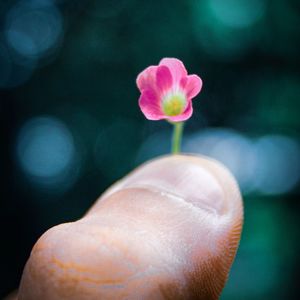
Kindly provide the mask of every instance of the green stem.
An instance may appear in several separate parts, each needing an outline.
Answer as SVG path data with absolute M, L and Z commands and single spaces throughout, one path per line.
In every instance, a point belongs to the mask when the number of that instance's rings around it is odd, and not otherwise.
M 184 123 L 182 122 L 174 122 L 173 124 L 174 126 L 172 140 L 172 146 L 171 151 L 173 154 L 180 153 L 181 149 L 181 145 L 182 135 Z

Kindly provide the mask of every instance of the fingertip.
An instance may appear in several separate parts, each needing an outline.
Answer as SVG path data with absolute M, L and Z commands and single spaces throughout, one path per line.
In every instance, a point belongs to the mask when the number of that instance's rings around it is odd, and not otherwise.
M 181 227 L 175 227 L 180 234 L 193 237 L 194 241 L 189 253 L 184 269 L 187 285 L 186 294 L 190 293 L 190 299 L 218 299 L 226 281 L 239 244 L 243 221 L 243 207 L 241 195 L 237 182 L 229 170 L 221 163 L 208 157 L 189 155 L 172 155 L 159 158 L 146 163 L 135 170 L 119 182 L 104 194 L 99 203 L 103 203 L 114 194 L 126 189 L 142 189 L 159 192 L 177 197 L 192 205 L 192 209 L 189 217 L 185 213 L 185 209 L 174 200 L 170 202 L 169 211 L 175 211 L 173 215 L 164 213 L 165 210 L 161 207 L 161 218 L 174 218 L 174 226 L 176 226 L 176 218 Z M 153 197 L 151 202 L 144 202 L 144 206 L 161 206 L 160 202 L 164 200 Z M 186 247 L 191 241 L 183 239 L 176 241 Z M 189 227 L 185 226 L 184 217 L 190 219 Z M 197 209 L 199 213 L 194 220 L 192 216 Z M 97 211 L 97 205 L 93 208 Z M 180 215 L 175 213 L 180 211 Z

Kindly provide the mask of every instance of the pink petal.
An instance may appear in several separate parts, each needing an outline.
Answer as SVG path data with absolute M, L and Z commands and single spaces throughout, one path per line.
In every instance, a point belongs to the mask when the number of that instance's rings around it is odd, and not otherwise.
M 163 65 L 162 66 L 158 66 L 156 73 L 156 83 L 159 90 L 159 91 L 163 92 L 168 90 L 171 88 L 173 81 L 171 73 L 168 67 Z
M 186 86 L 188 79 L 188 77 L 186 76 L 184 77 L 182 77 L 180 81 L 180 87 L 184 90 Z
M 182 79 L 180 83 L 180 84 L 184 90 L 188 99 L 190 99 L 196 96 L 200 91 L 202 87 L 202 81 L 200 77 L 196 75 L 188 75 L 188 76 Z
M 179 59 L 173 58 L 165 58 L 161 60 L 159 64 L 160 66 L 163 65 L 168 67 L 172 75 L 174 84 L 175 83 L 179 83 L 181 78 L 187 76 L 187 72 L 184 65 Z
M 164 115 L 162 111 L 160 106 L 159 99 L 156 94 L 156 92 L 152 89 L 144 89 L 139 99 L 139 105 L 146 118 L 150 120 L 159 120 L 164 118 Z
M 156 73 L 158 66 L 149 66 L 138 75 L 136 81 L 137 86 L 141 92 L 145 89 L 151 89 L 155 88 L 156 80 Z
M 193 112 L 192 102 L 190 101 L 189 101 L 187 106 L 185 110 L 182 114 L 175 116 L 168 117 L 168 120 L 175 122 L 185 121 L 186 120 L 190 118 Z

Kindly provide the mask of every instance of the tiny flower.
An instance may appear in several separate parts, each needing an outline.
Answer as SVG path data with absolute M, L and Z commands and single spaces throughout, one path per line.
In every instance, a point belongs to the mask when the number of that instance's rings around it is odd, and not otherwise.
M 139 100 L 139 105 L 146 118 L 150 120 L 157 120 L 166 119 L 173 122 L 178 122 L 187 120 L 191 116 L 193 111 L 192 104 L 192 99 L 200 92 L 202 85 L 202 80 L 196 75 L 188 75 L 184 65 L 181 61 L 175 58 L 165 58 L 160 61 L 159 66 L 150 66 L 140 73 L 137 78 L 137 86 L 141 93 Z

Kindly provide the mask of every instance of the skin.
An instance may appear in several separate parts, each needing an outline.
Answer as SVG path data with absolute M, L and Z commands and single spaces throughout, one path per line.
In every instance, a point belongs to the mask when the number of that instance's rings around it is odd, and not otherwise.
M 239 189 L 234 179 L 227 169 L 217 162 L 203 157 L 180 155 L 173 155 L 156 159 L 141 166 L 107 190 L 96 202 L 83 218 L 77 221 L 56 226 L 44 233 L 34 246 L 23 273 L 18 295 L 18 300 L 58 300 L 71 299 L 75 300 L 112 299 L 218 299 L 227 279 L 239 242 L 243 218 L 243 209 Z

